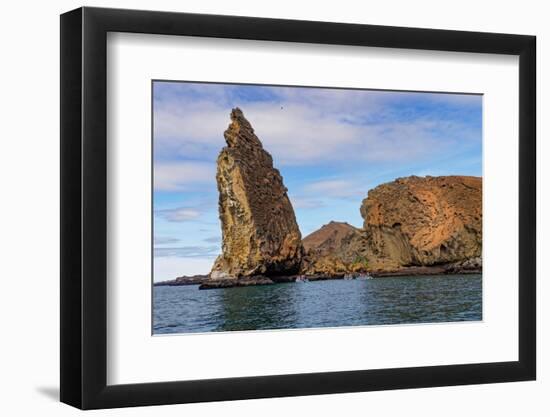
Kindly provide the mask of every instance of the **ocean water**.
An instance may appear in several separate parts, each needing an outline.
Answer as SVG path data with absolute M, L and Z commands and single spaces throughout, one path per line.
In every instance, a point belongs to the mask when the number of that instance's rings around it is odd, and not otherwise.
M 470 321 L 482 320 L 482 275 L 455 275 L 379 278 L 362 281 L 358 280 L 333 280 L 304 283 L 287 283 L 264 286 L 201 290 L 196 286 L 164 286 L 154 287 L 153 306 L 153 334 L 159 334 L 308 328 L 373 325 Z

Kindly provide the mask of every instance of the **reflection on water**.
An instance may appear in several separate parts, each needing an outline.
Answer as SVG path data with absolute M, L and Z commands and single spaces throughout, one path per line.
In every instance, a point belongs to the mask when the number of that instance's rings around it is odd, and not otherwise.
M 154 287 L 154 303 L 153 332 L 157 334 L 267 329 L 283 329 L 364 325 L 471 321 L 482 320 L 482 275 L 453 275 L 448 276 L 406 277 L 382 278 L 363 281 L 355 280 L 335 280 L 304 283 L 294 283 L 208 290 L 198 290 L 198 286 Z
M 219 299 L 223 309 L 220 319 L 220 324 L 216 330 L 222 331 L 235 330 L 254 330 L 260 328 L 264 329 L 285 328 L 293 328 L 298 321 L 296 307 L 300 305 L 296 297 L 295 284 L 275 285 L 272 290 L 266 290 L 266 286 L 255 286 L 235 288 L 239 291 L 229 291 L 225 290 L 219 291 L 221 295 Z M 219 290 L 211 290 L 217 292 Z

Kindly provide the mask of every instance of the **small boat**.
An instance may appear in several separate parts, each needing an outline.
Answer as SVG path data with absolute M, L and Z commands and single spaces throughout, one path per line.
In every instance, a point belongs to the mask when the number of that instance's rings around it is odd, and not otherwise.
M 310 281 L 304 276 L 306 275 L 301 275 L 296 278 L 295 282 L 300 283 L 306 283 Z
M 344 276 L 344 280 L 350 280 L 354 279 L 353 275 L 351 274 L 345 274 Z
M 356 278 L 359 280 L 366 280 L 373 279 L 373 277 L 368 273 L 364 273 L 366 274 L 361 274 Z

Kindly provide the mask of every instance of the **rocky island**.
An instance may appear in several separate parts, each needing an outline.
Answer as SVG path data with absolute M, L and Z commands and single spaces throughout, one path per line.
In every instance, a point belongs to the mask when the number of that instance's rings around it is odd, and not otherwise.
M 203 287 L 267 284 L 299 273 L 303 252 L 300 230 L 280 172 L 274 167 L 272 157 L 264 148 L 251 125 L 240 109 L 236 108 L 231 111 L 231 122 L 224 135 L 227 146 L 222 149 L 218 157 L 216 178 L 219 195 L 219 215 L 222 231 L 222 253 L 216 260 L 210 274 L 210 282 L 203 283 Z
M 302 262 L 302 273 L 316 275 L 320 274 L 337 277 L 347 274 L 366 272 L 376 276 L 415 275 L 454 273 L 480 273 L 482 268 L 481 254 L 482 244 L 482 180 L 478 177 L 461 176 L 423 177 L 412 176 L 381 185 L 369 191 L 360 208 L 360 212 L 364 220 L 363 229 L 358 229 L 346 223 L 331 222 L 303 239 L 306 254 Z
M 210 279 L 209 274 L 202 275 L 198 275 L 186 276 L 181 276 L 176 278 L 172 280 L 163 281 L 154 283 L 155 286 L 176 286 L 195 285 L 199 285 Z
M 481 270 L 482 226 L 482 179 L 478 177 L 461 176 L 423 177 L 412 176 L 381 185 L 369 191 L 367 198 L 363 200 L 360 210 L 364 221 L 363 229 L 367 244 L 371 270 L 383 273 L 395 271 L 408 267 L 429 267 L 442 268 L 446 271 L 460 272 L 462 262 L 467 271 Z
M 345 223 L 333 221 L 302 239 L 293 208 L 281 175 L 274 166 L 272 157 L 264 148 L 251 125 L 238 107 L 231 111 L 231 122 L 224 134 L 226 145 L 218 155 L 216 179 L 219 196 L 218 208 L 222 232 L 222 253 L 216 260 L 209 275 L 179 278 L 154 285 L 186 285 L 199 283 L 201 289 L 254 285 L 262 285 L 295 280 L 297 276 L 306 276 L 312 279 L 335 279 L 362 273 L 383 276 L 464 273 L 482 273 L 482 178 L 468 176 L 412 177 L 400 178 L 370 190 L 358 209 L 364 221 L 361 229 Z

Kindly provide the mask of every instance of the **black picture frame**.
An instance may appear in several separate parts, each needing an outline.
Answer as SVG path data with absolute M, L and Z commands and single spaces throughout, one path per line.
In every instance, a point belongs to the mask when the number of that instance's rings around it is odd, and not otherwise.
M 60 312 L 61 328 L 61 401 L 82 409 L 89 409 L 275 397 L 533 380 L 536 376 L 536 162 L 536 40 L 533 36 L 271 19 L 259 18 L 94 8 L 83 7 L 61 15 L 61 304 Z M 344 45 L 516 55 L 519 59 L 519 339 L 519 361 L 505 362 L 265 376 L 107 386 L 107 272 L 107 182 L 106 41 L 108 32 L 121 32 Z

